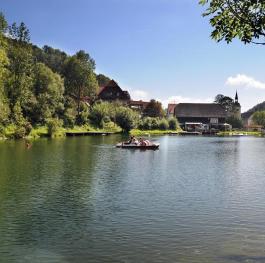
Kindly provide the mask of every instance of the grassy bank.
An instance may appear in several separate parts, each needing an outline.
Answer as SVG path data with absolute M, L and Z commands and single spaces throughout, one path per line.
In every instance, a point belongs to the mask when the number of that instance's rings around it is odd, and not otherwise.
M 47 126 L 39 126 L 33 127 L 29 134 L 24 138 L 29 139 L 36 139 L 42 137 L 64 137 L 67 131 L 73 134 L 86 133 L 92 133 L 90 134 L 97 132 L 102 133 L 106 133 L 110 132 L 115 133 L 119 133 L 121 132 L 121 128 L 115 125 L 114 127 L 108 128 L 100 128 L 94 127 L 90 125 L 85 125 L 81 126 L 75 126 L 72 128 L 65 128 L 61 127 L 56 130 L 52 135 L 50 134 Z M 1 139 L 13 139 L 17 137 L 15 136 L 17 127 L 14 125 L 10 125 L 6 127 L 5 126 L 4 130 L 0 136 Z
M 216 135 L 221 136 L 233 136 L 242 135 L 242 134 L 246 136 L 263 136 L 265 135 L 261 132 L 259 132 L 255 131 L 255 132 L 242 131 L 238 130 L 240 131 L 228 131 L 220 132 Z
M 164 135 L 173 134 L 177 134 L 182 130 L 144 130 L 134 129 L 132 130 L 131 130 L 130 134 L 136 136 L 141 136 L 158 135 Z

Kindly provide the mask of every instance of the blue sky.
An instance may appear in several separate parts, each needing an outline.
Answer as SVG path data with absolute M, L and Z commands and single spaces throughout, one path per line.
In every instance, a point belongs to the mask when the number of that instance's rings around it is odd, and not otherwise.
M 5 15 L 9 23 L 24 21 L 30 30 L 32 42 L 40 46 L 47 44 L 72 54 L 81 49 L 85 50 L 96 60 L 97 72 L 105 74 L 119 82 L 122 88 L 129 89 L 133 98 L 138 99 L 147 99 L 154 98 L 159 99 L 165 104 L 170 101 L 183 102 L 205 102 L 212 101 L 215 95 L 220 93 L 233 96 L 237 88 L 243 109 L 246 110 L 257 103 L 265 100 L 265 62 L 264 57 L 265 47 L 252 45 L 247 46 L 235 40 L 232 44 L 217 43 L 209 38 L 211 29 L 207 18 L 202 17 L 203 8 L 199 6 L 197 0 L 56 0 L 1 0 L 0 9 Z

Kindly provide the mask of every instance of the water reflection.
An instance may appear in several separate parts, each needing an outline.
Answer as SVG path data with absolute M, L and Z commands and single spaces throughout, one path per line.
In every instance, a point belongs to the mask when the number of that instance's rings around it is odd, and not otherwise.
M 89 137 L 54 140 L 46 139 L 35 141 L 31 149 L 26 150 L 23 142 L 6 142 L 0 144 L 0 253 L 2 262 L 264 262 L 265 231 L 263 224 L 265 214 L 264 169 L 265 165 L 264 152 L 265 140 L 256 138 L 155 137 L 161 144 L 160 151 L 144 151 L 117 149 L 112 146 L 122 138 L 118 136 Z

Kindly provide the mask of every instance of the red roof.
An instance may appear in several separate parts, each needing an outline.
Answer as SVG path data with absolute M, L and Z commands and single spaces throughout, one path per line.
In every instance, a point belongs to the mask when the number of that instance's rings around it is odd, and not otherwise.
M 174 114 L 174 111 L 177 104 L 168 104 L 168 106 L 167 113 L 170 114 Z
M 117 87 L 122 91 L 118 84 L 113 80 L 111 80 L 111 82 L 110 80 L 106 86 L 103 86 L 99 87 L 98 94 L 96 95 L 98 95 L 103 92 L 106 88 L 113 87 Z
M 150 102 L 142 101 L 143 100 L 136 101 L 131 100 L 130 103 L 130 105 L 140 105 L 145 106 Z

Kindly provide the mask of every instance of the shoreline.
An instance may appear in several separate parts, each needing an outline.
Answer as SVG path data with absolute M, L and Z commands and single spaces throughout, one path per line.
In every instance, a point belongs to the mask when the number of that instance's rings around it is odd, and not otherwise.
M 22 138 L 16 138 L 14 131 L 8 131 L 4 136 L 0 136 L 0 141 L 13 140 L 18 140 L 22 139 L 27 140 L 34 140 L 40 138 L 52 138 L 67 137 L 90 136 L 102 136 L 119 134 L 123 135 L 134 136 L 161 136 L 172 135 L 180 136 L 182 131 L 181 129 L 175 130 L 143 130 L 135 129 L 131 130 L 127 135 L 127 133 L 123 133 L 121 129 L 117 127 L 113 129 L 96 128 L 92 128 L 87 126 L 76 126 L 73 128 L 61 128 L 53 134 L 51 136 L 48 132 L 48 128 L 44 126 L 39 126 L 41 127 L 36 127 L 31 130 L 30 134 Z M 238 131 L 229 131 L 221 132 L 211 136 L 222 137 L 245 137 L 249 136 L 256 137 L 265 137 L 265 134 L 262 132 L 250 132 L 242 130 Z M 202 136 L 208 136 L 206 135 L 199 135 Z

